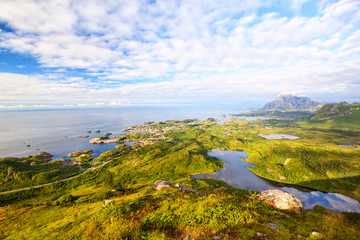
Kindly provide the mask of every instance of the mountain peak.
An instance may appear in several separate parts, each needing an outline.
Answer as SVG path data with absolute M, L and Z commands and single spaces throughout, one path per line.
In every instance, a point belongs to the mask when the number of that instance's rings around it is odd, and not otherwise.
M 294 95 L 285 94 L 287 95 L 282 95 L 278 96 L 275 100 L 266 104 L 261 110 L 267 110 L 265 111 L 272 110 L 311 110 L 318 106 L 320 103 L 313 101 L 306 97 L 292 96 Z

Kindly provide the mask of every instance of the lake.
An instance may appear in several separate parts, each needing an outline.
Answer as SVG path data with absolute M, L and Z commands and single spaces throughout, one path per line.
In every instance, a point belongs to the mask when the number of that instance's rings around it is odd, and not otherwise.
M 202 120 L 212 117 L 221 120 L 227 119 L 221 116 L 243 111 L 242 109 L 232 106 L 192 106 L 182 107 L 178 107 L 127 107 L 107 109 L 87 109 L 65 110 L 29 111 L 0 112 L 0 158 L 9 157 L 24 157 L 36 154 L 43 151 L 53 154 L 55 159 L 61 158 L 72 152 L 80 150 L 94 150 L 94 157 L 105 151 L 114 149 L 117 143 L 96 145 L 89 144 L 89 140 L 94 137 L 102 136 L 105 132 L 110 132 L 115 136 L 121 136 L 121 131 L 131 126 L 138 125 L 146 121 L 182 120 L 189 118 L 195 118 Z M 83 135 L 88 135 L 90 138 L 78 138 Z M 100 130 L 100 133 L 95 133 L 96 130 Z
M 299 137 L 287 134 L 267 134 L 269 135 L 257 134 L 260 136 L 268 140 L 283 139 L 295 140 L 295 139 L 299 138 Z
M 337 211 L 341 211 L 360 212 L 360 203 L 356 200 L 338 193 L 326 193 L 319 191 L 314 191 L 304 188 L 297 188 L 294 186 L 289 185 L 285 186 L 283 184 L 267 180 L 257 176 L 248 169 L 250 167 L 254 167 L 255 165 L 247 163 L 244 159 L 249 158 L 245 151 L 241 151 L 213 150 L 207 154 L 212 157 L 216 157 L 224 162 L 223 169 L 213 174 L 202 174 L 192 175 L 191 177 L 195 179 L 201 179 L 207 177 L 223 180 L 229 185 L 237 188 L 260 192 L 270 189 L 275 189 L 284 191 L 292 194 L 301 200 L 305 209 L 311 209 L 314 205 L 318 205 Z

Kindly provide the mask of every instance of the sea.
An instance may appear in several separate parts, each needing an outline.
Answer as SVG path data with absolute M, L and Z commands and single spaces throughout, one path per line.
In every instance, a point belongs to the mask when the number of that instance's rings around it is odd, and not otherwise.
M 30 155 L 35 155 L 40 152 L 47 152 L 54 155 L 53 159 L 60 159 L 65 157 L 70 153 L 81 150 L 94 150 L 94 157 L 105 151 L 115 149 L 116 143 L 95 145 L 88 143 L 90 139 L 96 137 L 103 136 L 104 133 L 108 132 L 117 137 L 122 135 L 122 131 L 131 126 L 139 125 L 144 122 L 151 121 L 179 120 L 195 118 L 201 120 L 209 118 L 214 118 L 220 121 L 224 121 L 229 115 L 244 112 L 244 109 L 232 105 L 230 106 L 180 106 L 148 107 L 130 107 L 95 109 L 48 110 L 34 111 L 18 111 L 0 112 L 0 158 L 11 157 L 26 157 Z M 79 138 L 84 135 L 90 136 L 88 138 Z

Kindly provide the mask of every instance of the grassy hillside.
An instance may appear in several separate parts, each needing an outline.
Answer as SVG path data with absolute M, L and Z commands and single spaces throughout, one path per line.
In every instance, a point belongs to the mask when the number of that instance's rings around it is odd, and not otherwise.
M 231 187 L 221 181 L 209 178 L 201 180 L 190 179 L 190 175 L 198 173 L 211 173 L 222 168 L 223 162 L 206 154 L 213 149 L 236 150 L 245 150 L 249 155 L 248 161 L 257 165 L 252 171 L 261 176 L 278 181 L 308 186 L 326 191 L 339 192 L 359 200 L 360 196 L 360 150 L 344 148 L 337 145 L 345 141 L 360 142 L 360 135 L 297 127 L 294 122 L 276 120 L 256 121 L 247 121 L 235 118 L 221 124 L 211 119 L 198 123 L 194 122 L 170 121 L 133 128 L 138 129 L 136 134 L 129 133 L 124 139 L 136 139 L 145 142 L 142 146 L 135 145 L 128 147 L 121 145 L 118 150 L 108 151 L 92 161 L 109 163 L 67 181 L 59 182 L 40 188 L 0 195 L 0 238 L 11 239 L 160 239 L 207 239 L 211 238 L 234 239 L 291 239 L 299 237 L 311 238 L 311 231 L 321 232 L 323 239 L 360 239 L 359 213 L 339 213 L 319 207 L 307 211 L 302 215 L 276 210 L 272 206 L 254 199 L 255 193 Z M 158 192 L 147 187 L 161 179 L 165 179 L 175 183 L 180 183 L 209 195 L 203 196 L 173 188 Z M 296 140 L 265 140 L 257 134 L 286 133 L 301 137 Z M 267 223 L 276 223 L 281 231 L 273 230 Z M 113 200 L 105 205 L 105 201 L 109 199 Z
M 360 110 L 360 103 L 357 103 L 349 104 L 346 102 L 341 102 L 343 103 L 338 103 L 328 104 L 324 105 L 312 118 L 312 120 L 336 119 L 340 122 L 341 121 L 353 121 L 359 118 Z
M 327 104 L 322 107 L 316 114 L 309 119 L 299 125 L 306 127 L 306 125 L 313 128 L 329 129 L 333 129 L 351 131 L 355 132 L 360 135 L 360 103 L 349 104 L 345 102 L 340 103 Z
M 357 215 L 333 212 L 320 207 L 315 208 L 302 215 L 275 210 L 271 206 L 247 197 L 243 191 L 231 188 L 218 181 L 207 179 L 194 181 L 193 186 L 213 195 L 203 196 L 171 189 L 158 192 L 150 189 L 145 189 L 114 198 L 112 202 L 106 204 L 102 202 L 86 203 L 70 203 L 53 206 L 42 205 L 37 207 L 13 206 L 3 207 L 0 212 L 0 238 L 5 239 L 160 239 L 293 239 L 301 237 L 305 239 L 312 239 L 311 234 L 314 230 L 322 234 L 318 239 L 358 239 L 360 235 Z M 275 230 L 269 227 L 268 223 L 276 223 L 280 231 Z M 264 237 L 257 235 L 262 233 Z
M 60 162 L 48 162 L 52 158 L 46 153 L 41 153 L 37 155 L 21 158 L 8 158 L 0 159 L 0 192 L 5 190 L 9 190 L 42 184 L 55 181 L 75 175 L 81 172 L 79 167 L 71 165 L 66 165 Z

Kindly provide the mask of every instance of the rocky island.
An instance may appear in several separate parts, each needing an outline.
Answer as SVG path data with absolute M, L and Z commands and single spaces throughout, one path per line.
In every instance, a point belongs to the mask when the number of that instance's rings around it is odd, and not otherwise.
M 120 141 L 122 139 L 118 137 L 119 138 L 111 138 L 111 139 L 108 137 L 95 137 L 97 138 L 93 138 L 89 140 L 90 144 L 97 144 L 112 143 L 116 143 Z

